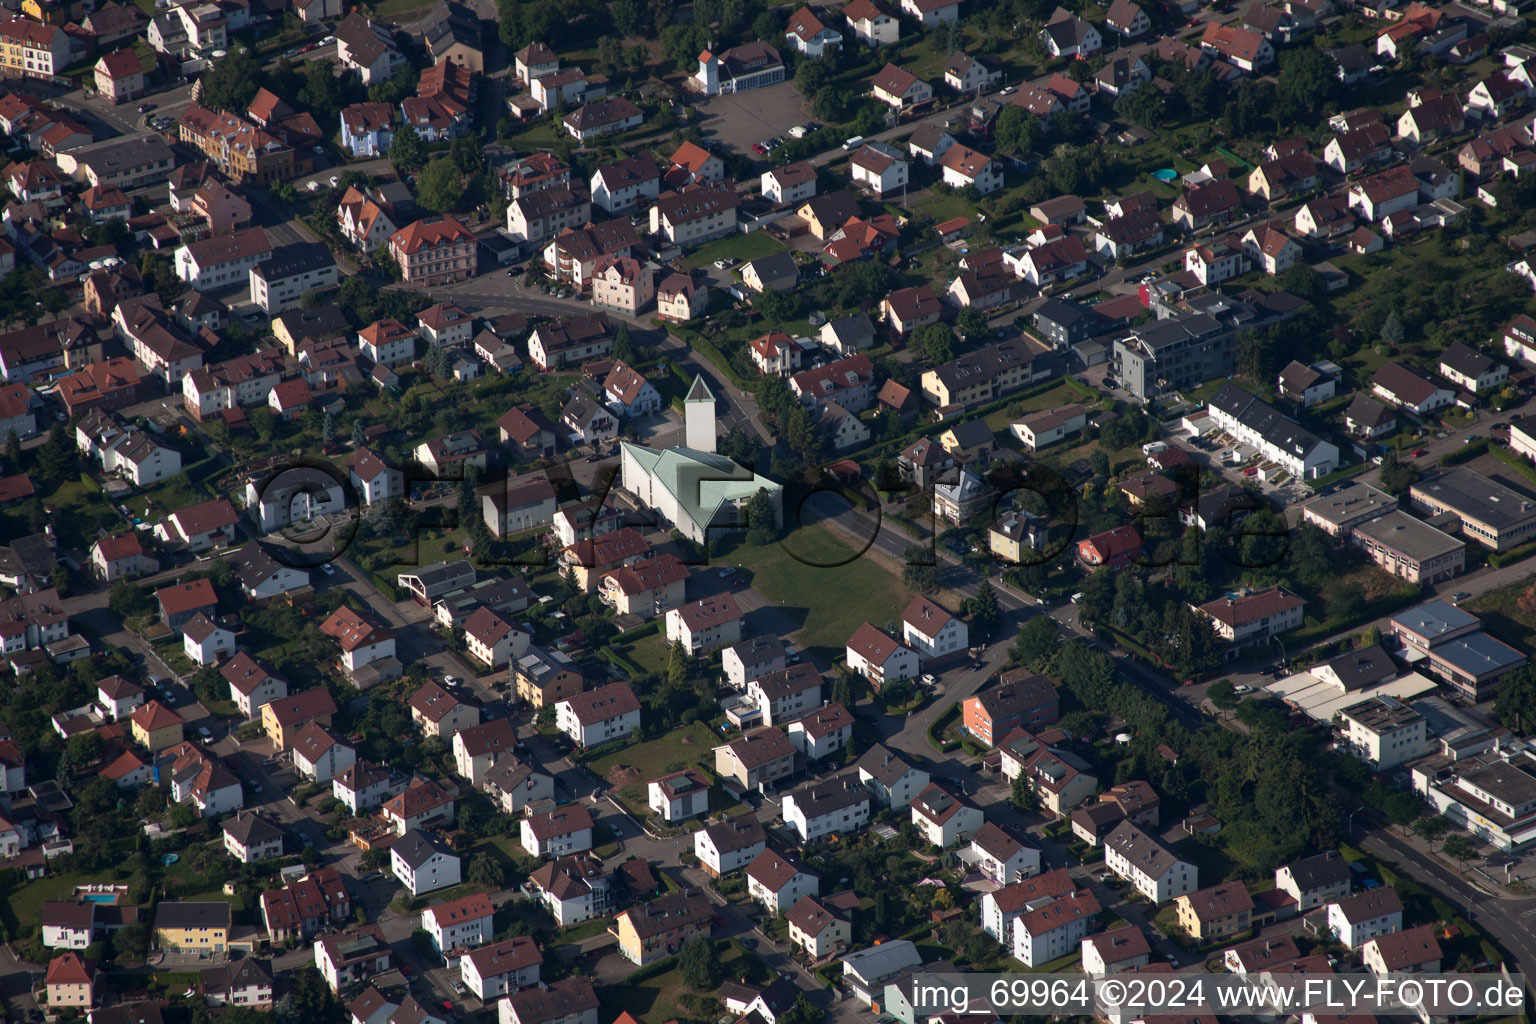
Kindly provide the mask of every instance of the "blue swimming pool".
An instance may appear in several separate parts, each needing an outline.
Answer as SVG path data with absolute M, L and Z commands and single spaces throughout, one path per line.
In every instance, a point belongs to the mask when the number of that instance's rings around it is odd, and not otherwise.
M 117 894 L 113 893 L 85 893 L 80 896 L 84 901 L 101 904 L 116 904 L 118 900 Z

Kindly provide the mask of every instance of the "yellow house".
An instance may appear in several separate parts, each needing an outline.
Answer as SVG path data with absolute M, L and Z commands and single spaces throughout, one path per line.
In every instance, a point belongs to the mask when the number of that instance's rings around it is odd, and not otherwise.
M 510 668 L 518 698 L 529 703 L 535 709 L 551 706 L 580 692 L 585 688 L 584 676 L 570 659 L 560 652 L 531 647 L 521 659 L 514 660 Z
M 32 19 L 50 25 L 63 26 L 72 21 L 79 22 L 85 17 L 85 8 L 82 0 L 23 0 L 21 7 L 23 14 Z
M 69 1007 L 91 1007 L 95 1004 L 96 962 L 81 957 L 78 953 L 70 951 L 50 961 L 46 971 L 45 980 L 47 1003 L 50 1008 Z
M 1178 925 L 1190 936 L 1203 942 L 1241 934 L 1251 929 L 1254 903 L 1245 885 L 1239 881 L 1219 884 L 1178 897 L 1175 901 Z
M 225 953 L 227 949 L 232 907 L 228 902 L 200 902 L 166 901 L 159 904 L 155 912 L 155 945 L 162 951 L 205 955 Z
M 661 897 L 647 904 L 630 908 L 617 916 L 616 926 L 621 954 L 635 964 L 644 965 L 677 952 L 687 940 L 698 935 L 709 936 L 714 910 L 711 901 L 698 889 L 682 889 Z
M 183 738 L 183 718 L 154 699 L 136 710 L 130 718 L 131 733 L 135 742 L 146 748 L 153 753 L 181 743 Z
M 312 721 L 322 726 L 330 726 L 337 709 L 328 691 L 322 686 L 273 700 L 262 706 L 261 711 L 262 728 L 278 750 L 284 750 L 305 725 Z

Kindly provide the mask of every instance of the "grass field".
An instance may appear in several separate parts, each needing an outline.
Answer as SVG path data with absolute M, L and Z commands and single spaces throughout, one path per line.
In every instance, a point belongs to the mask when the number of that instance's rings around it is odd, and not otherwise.
M 842 655 L 848 637 L 866 620 L 878 625 L 897 619 L 913 596 L 897 575 L 823 524 L 813 524 L 799 528 L 785 537 L 780 544 L 765 547 L 739 546 L 729 557 L 751 573 L 752 586 L 785 614 L 799 620 L 797 639 L 801 646 L 834 661 Z
M 703 1015 L 694 1006 L 719 999 L 714 993 L 692 989 L 683 980 L 680 969 L 675 968 L 637 982 L 605 986 L 599 991 L 606 1017 L 626 1012 L 647 1024 L 655 1024 L 687 1018 L 698 1019 Z M 722 975 L 731 980 L 745 979 L 747 983 L 765 984 L 772 975 L 759 959 L 734 942 L 716 942 L 717 962 L 722 969 Z
M 731 235 L 708 244 L 694 251 L 682 261 L 684 266 L 691 268 L 706 266 L 723 257 L 733 257 L 742 262 L 770 255 L 784 250 L 784 245 L 760 230 L 744 235 Z
M 77 874 L 50 875 L 9 888 L 4 893 L 4 899 L 0 901 L 0 919 L 12 939 L 24 937 L 38 930 L 42 902 L 69 898 L 77 885 L 113 880 L 108 872 L 89 877 Z
M 676 729 L 654 740 L 625 748 L 585 765 L 594 774 L 606 778 L 611 771 L 621 765 L 635 770 L 631 780 L 613 790 L 613 794 L 638 818 L 649 814 L 646 787 L 648 781 L 692 765 L 702 767 L 712 773 L 713 763 L 712 748 L 720 742 L 706 725 L 696 722 Z

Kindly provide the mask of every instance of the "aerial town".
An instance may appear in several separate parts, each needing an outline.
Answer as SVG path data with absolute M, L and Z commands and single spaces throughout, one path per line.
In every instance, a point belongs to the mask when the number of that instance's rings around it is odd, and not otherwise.
M 0 0 L 0 797 L 0 1015 L 9 1022 L 211 1024 L 988 1024 L 990 1010 L 934 1015 L 902 983 L 925 973 L 1243 976 L 1536 971 L 1536 420 L 1523 417 L 1536 381 L 1536 10 L 1520 0 L 861 0 L 771 6 L 761 0 Z M 1202 1013 L 1079 1017 L 1104 1024 L 1214 1024 Z M 1306 1012 L 1294 1024 L 1375 1024 L 1373 1014 Z

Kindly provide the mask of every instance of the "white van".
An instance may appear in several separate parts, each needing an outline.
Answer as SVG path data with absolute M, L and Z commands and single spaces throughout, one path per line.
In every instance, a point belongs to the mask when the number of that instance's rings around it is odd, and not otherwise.
M 842 144 L 842 148 L 847 151 L 854 150 L 863 144 L 864 140 L 863 136 L 855 136 L 848 139 Z
M 1167 450 L 1169 446 L 1166 442 L 1156 441 L 1144 444 L 1141 448 L 1144 455 L 1149 456 Z

